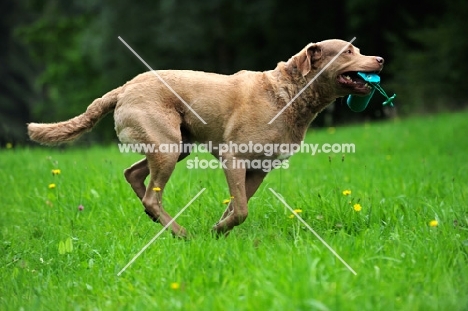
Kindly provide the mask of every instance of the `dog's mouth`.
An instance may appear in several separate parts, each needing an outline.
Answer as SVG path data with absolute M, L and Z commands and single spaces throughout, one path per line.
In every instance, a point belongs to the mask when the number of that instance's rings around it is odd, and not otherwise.
M 360 77 L 358 76 L 357 72 L 353 71 L 348 71 L 350 72 L 345 72 L 337 76 L 337 80 L 338 84 L 349 91 L 350 94 L 363 95 L 367 95 L 372 89 L 372 85 L 365 81 Z

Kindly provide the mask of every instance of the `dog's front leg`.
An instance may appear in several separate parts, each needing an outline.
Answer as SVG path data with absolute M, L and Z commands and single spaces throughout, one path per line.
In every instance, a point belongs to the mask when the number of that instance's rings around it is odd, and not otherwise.
M 244 222 L 248 215 L 247 201 L 245 184 L 246 172 L 245 168 L 237 168 L 235 164 L 235 160 L 228 160 L 224 169 L 231 197 L 232 197 L 229 208 L 225 213 L 228 215 L 222 217 L 220 221 L 214 225 L 213 230 L 218 234 L 226 234 L 235 226 L 239 225 Z
M 253 171 L 248 171 L 246 172 L 245 181 L 245 187 L 247 202 L 248 203 L 251 197 L 252 197 L 259 187 L 267 174 L 268 173 L 261 170 L 251 170 Z M 220 220 L 221 221 L 227 217 L 233 211 L 232 204 L 229 204 L 227 207 Z

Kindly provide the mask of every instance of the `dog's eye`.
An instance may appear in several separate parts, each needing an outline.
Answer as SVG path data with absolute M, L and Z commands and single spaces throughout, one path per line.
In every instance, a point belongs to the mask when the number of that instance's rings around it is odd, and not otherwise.
M 348 54 L 352 54 L 352 50 L 350 49 L 349 49 L 344 53 Z

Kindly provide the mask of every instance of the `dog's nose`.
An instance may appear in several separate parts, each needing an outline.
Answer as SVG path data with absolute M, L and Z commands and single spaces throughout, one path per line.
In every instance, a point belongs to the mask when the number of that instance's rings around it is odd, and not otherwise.
M 376 59 L 379 64 L 383 65 L 384 63 L 384 59 L 382 57 L 378 57 L 377 55 Z

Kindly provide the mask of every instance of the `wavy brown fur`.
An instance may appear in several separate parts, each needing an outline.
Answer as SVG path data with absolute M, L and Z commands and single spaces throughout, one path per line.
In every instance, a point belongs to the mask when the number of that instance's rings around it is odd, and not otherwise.
M 106 94 L 101 98 L 95 99 L 88 107 L 84 113 L 71 119 L 70 120 L 56 123 L 32 123 L 28 124 L 28 134 L 31 140 L 47 145 L 55 145 L 66 142 L 72 141 L 76 139 L 86 132 L 90 131 L 96 124 L 100 120 L 108 113 L 114 110 L 117 101 L 117 97 L 122 88 L 118 88 Z

